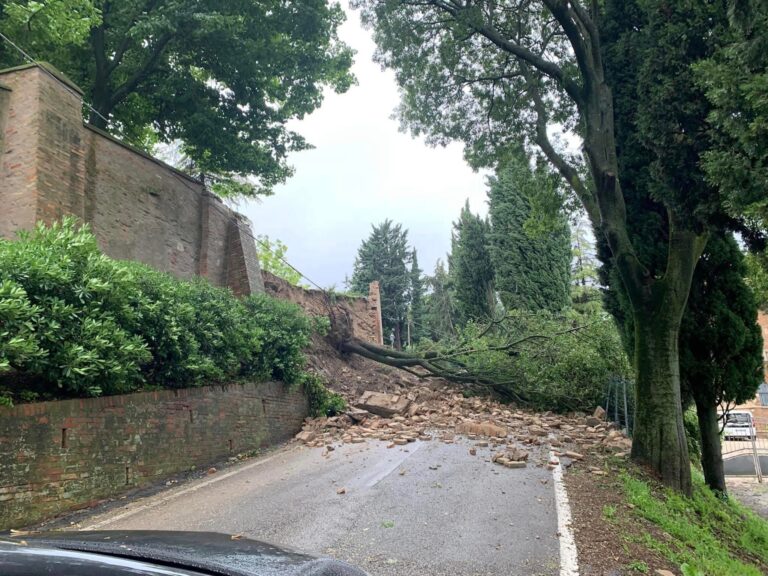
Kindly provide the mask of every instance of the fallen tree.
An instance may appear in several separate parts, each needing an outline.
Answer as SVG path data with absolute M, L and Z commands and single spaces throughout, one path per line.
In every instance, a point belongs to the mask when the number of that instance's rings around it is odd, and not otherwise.
M 590 410 L 602 401 L 606 381 L 616 375 L 625 376 L 629 369 L 611 319 L 600 317 L 589 320 L 515 313 L 495 320 L 484 326 L 470 324 L 461 332 L 458 340 L 431 343 L 429 348 L 403 351 L 361 340 L 353 335 L 349 329 L 336 330 L 333 326 L 329 337 L 341 352 L 360 356 L 376 362 L 402 370 L 419 379 L 439 378 L 462 385 L 472 392 L 488 391 L 507 401 L 547 410 Z

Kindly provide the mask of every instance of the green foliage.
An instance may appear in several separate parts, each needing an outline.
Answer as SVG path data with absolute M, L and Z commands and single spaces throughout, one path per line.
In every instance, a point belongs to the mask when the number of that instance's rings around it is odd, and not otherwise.
M 547 170 L 543 164 L 539 164 L 535 170 L 531 168 L 527 157 L 515 155 L 507 161 L 494 177 L 489 178 L 489 213 L 491 224 L 488 236 L 490 242 L 489 250 L 495 273 L 495 284 L 505 308 L 512 309 L 561 311 L 570 304 L 570 268 L 571 260 L 570 233 L 567 220 L 561 208 L 557 206 L 549 216 L 552 220 L 541 230 L 531 229 L 534 222 L 541 222 L 541 218 L 534 219 L 534 202 L 545 195 L 559 198 L 557 192 L 561 186 L 561 178 Z
M 202 280 L 184 282 L 139 264 L 112 260 L 99 253 L 93 234 L 70 219 L 47 228 L 41 225 L 15 242 L 0 240 L 0 395 L 18 400 L 127 393 L 146 387 L 181 387 L 242 379 L 277 379 L 293 385 L 304 378 L 302 350 L 309 344 L 311 333 L 323 327 L 306 317 L 297 306 L 259 294 L 238 301 L 228 290 L 214 287 Z
M 424 300 L 424 279 L 422 275 L 423 271 L 419 268 L 417 254 L 415 247 L 412 252 L 410 275 L 410 303 L 409 318 L 411 334 L 411 341 L 416 345 L 426 334 L 426 316 Z
M 310 415 L 314 417 L 333 416 L 342 412 L 347 408 L 347 404 L 343 397 L 338 394 L 329 391 L 320 377 L 313 373 L 306 373 L 302 380 L 302 386 L 308 398 L 310 410 Z
M 683 421 L 687 442 L 689 457 L 693 465 L 700 467 L 702 451 L 701 444 L 701 432 L 697 414 L 695 408 L 690 408 L 683 412 Z
M 741 403 L 755 397 L 758 386 L 763 382 L 762 335 L 756 322 L 757 308 L 751 291 L 744 283 L 745 268 L 743 256 L 733 236 L 713 234 L 697 267 L 680 331 L 680 363 L 682 396 L 694 397 L 712 407 L 725 403 Z
M 642 561 L 633 561 L 628 564 L 627 567 L 629 569 L 640 573 L 645 574 L 649 573 L 649 568 L 646 562 Z
M 746 276 L 745 281 L 752 291 L 759 308 L 768 312 L 768 253 L 764 251 L 759 253 L 749 253 L 745 256 Z
M 47 6 L 27 20 L 29 29 L 43 37 L 58 40 L 33 43 L 36 58 L 50 62 L 83 88 L 87 98 L 101 116 L 93 114 L 90 121 L 141 146 L 150 130 L 160 142 L 181 141 L 197 172 L 215 174 L 216 189 L 247 196 L 270 193 L 274 185 L 285 180 L 293 171 L 286 163 L 288 153 L 310 147 L 301 136 L 287 128 L 288 121 L 308 114 L 321 105 L 324 86 L 343 93 L 355 81 L 349 72 L 353 51 L 338 39 L 337 31 L 345 17 L 340 5 L 323 0 L 301 0 L 291 3 L 249 0 L 167 0 L 161 1 L 51 0 L 47 2 L 13 2 L 11 6 Z M 0 13 L 0 27 L 16 26 L 19 9 Z M 20 55 L 7 50 L 0 54 L 0 66 L 19 64 Z M 64 29 L 85 41 L 63 42 Z M 20 33 L 16 38 L 23 44 L 28 35 Z
M 354 266 L 351 287 L 353 291 L 367 295 L 369 284 L 374 281 L 380 282 L 382 320 L 385 341 L 389 341 L 390 334 L 394 335 L 395 347 L 400 349 L 405 335 L 405 326 L 409 304 L 412 279 L 408 269 L 413 253 L 408 247 L 407 230 L 403 230 L 402 225 L 386 220 L 377 226 L 372 226 L 371 236 L 360 244 Z
M 715 146 L 704 154 L 704 166 L 708 179 L 722 190 L 726 198 L 726 207 L 733 216 L 745 215 L 759 228 L 768 229 L 768 199 L 765 193 L 765 183 L 768 176 L 768 55 L 768 36 L 766 32 L 768 21 L 768 5 L 760 1 L 733 1 L 730 15 L 734 24 L 729 31 L 732 41 L 724 45 L 710 58 L 695 65 L 696 79 L 712 106 L 708 119 L 713 130 Z
M 100 11 L 93 0 L 11 0 L 0 5 L 0 31 L 34 54 L 52 53 L 70 46 L 81 46 L 86 42 L 91 28 L 98 25 L 101 20 Z M 3 45 L 0 49 L 0 57 L 4 62 L 13 61 L 14 56 L 10 54 L 11 48 Z
M 625 472 L 620 477 L 628 500 L 634 507 L 633 512 L 656 525 L 659 529 L 670 536 L 663 541 L 657 541 L 648 533 L 645 543 L 679 565 L 688 565 L 687 574 L 702 574 L 724 576 L 759 576 L 768 565 L 768 522 L 759 518 L 732 499 L 722 500 L 707 488 L 698 474 L 694 474 L 694 484 L 693 497 L 689 499 L 670 490 L 659 491 L 637 477 Z
M 442 261 L 438 259 L 433 275 L 427 279 L 430 292 L 426 297 L 425 306 L 426 323 L 431 339 L 436 341 L 451 338 L 456 335 L 457 315 L 453 286 L 453 282 Z
M 10 294 L 11 299 L 21 297 L 27 314 L 21 331 L 17 331 L 3 322 L 3 342 L 0 349 L 14 348 L 12 343 L 20 337 L 25 339 L 27 352 L 6 358 L 12 374 L 18 372 L 37 376 L 45 380 L 51 393 L 69 396 L 89 396 L 130 391 L 142 382 L 141 366 L 151 358 L 145 342 L 130 329 L 137 319 L 138 312 L 133 301 L 134 284 L 132 275 L 125 266 L 115 263 L 99 253 L 95 239 L 86 229 L 77 229 L 70 220 L 47 229 L 40 226 L 32 234 L 22 233 L 18 242 L 0 241 L 0 280 L 3 286 L 15 285 L 16 290 Z M 38 351 L 34 354 L 28 353 L 34 348 Z
M 494 272 L 488 248 L 490 228 L 489 223 L 471 212 L 468 200 L 462 210 L 458 221 L 453 224 L 452 248 L 449 260 L 449 268 L 453 284 L 457 311 L 464 321 L 487 319 L 491 317 L 495 309 Z
M 601 309 L 601 298 L 600 281 L 598 269 L 599 263 L 597 257 L 595 244 L 589 228 L 589 223 L 580 217 L 574 224 L 571 230 L 571 254 L 572 258 L 571 273 L 572 284 L 571 289 L 571 302 L 574 309 L 582 311 L 588 314 L 595 313 Z
M 437 350 L 445 354 L 454 354 L 460 349 L 468 352 L 457 357 L 469 374 L 489 379 L 496 383 L 493 391 L 508 399 L 525 398 L 533 407 L 542 410 L 568 411 L 572 410 L 593 411 L 595 406 L 603 404 L 606 386 L 611 379 L 629 377 L 629 366 L 613 321 L 604 313 L 588 319 L 574 312 L 557 317 L 545 312 L 535 313 L 513 311 L 502 321 L 497 321 L 489 331 L 487 326 L 471 322 L 459 332 L 457 338 L 438 343 Z
M 298 286 L 301 280 L 302 276 L 299 272 L 285 262 L 285 255 L 287 251 L 287 246 L 278 239 L 271 241 L 267 235 L 259 235 L 256 237 L 259 260 L 261 268 L 285 280 L 293 285 Z

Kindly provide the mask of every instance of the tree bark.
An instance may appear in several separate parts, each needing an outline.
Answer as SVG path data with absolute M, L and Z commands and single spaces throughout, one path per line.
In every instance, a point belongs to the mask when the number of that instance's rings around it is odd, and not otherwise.
M 632 458 L 636 461 L 651 467 L 660 477 L 663 483 L 687 495 L 692 492 L 690 465 L 682 414 L 681 402 L 678 345 L 681 310 L 679 315 L 665 306 L 653 313 L 647 310 L 635 315 L 636 414 L 633 435 Z
M 695 396 L 696 408 L 700 430 L 701 452 L 701 462 L 706 484 L 714 491 L 723 494 L 727 494 L 722 456 L 722 450 L 716 405 L 712 402 L 708 402 L 705 398 Z

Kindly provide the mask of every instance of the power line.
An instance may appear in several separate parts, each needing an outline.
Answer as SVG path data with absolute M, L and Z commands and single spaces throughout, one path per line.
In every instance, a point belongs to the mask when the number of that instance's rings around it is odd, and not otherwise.
M 56 81 L 61 82 L 61 79 L 51 72 L 46 66 L 35 59 L 27 52 L 0 31 L 0 38 L 9 44 L 21 54 L 28 62 L 37 66 L 46 74 Z M 82 101 L 83 104 L 91 111 L 107 123 L 109 123 L 109 119 L 104 116 L 90 104 L 84 100 L 82 94 L 78 93 L 65 83 L 63 83 L 65 89 Z

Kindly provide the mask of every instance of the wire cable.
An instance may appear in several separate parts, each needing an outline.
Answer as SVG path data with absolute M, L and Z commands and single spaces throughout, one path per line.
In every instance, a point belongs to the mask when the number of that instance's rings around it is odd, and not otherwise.
M 28 62 L 37 66 L 45 73 L 53 79 L 61 83 L 61 78 L 58 77 L 43 64 L 34 58 L 27 52 L 19 46 L 4 34 L 0 31 L 0 38 L 6 42 L 19 52 Z M 103 115 L 91 105 L 83 99 L 83 95 L 77 92 L 65 83 L 63 83 L 66 90 L 82 101 L 83 105 L 107 123 L 109 123 L 109 119 Z

